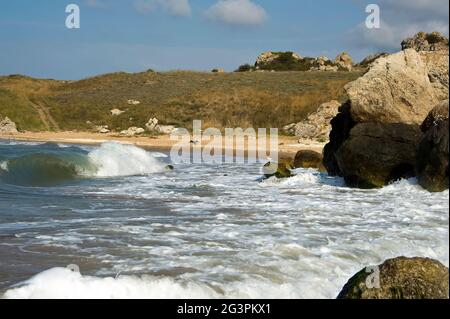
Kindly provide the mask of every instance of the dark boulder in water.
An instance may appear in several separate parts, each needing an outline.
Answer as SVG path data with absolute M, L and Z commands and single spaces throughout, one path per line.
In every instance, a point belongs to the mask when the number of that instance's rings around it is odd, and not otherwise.
M 324 148 L 323 163 L 329 175 L 334 176 L 342 176 L 342 172 L 339 167 L 337 161 L 336 154 L 339 149 L 346 139 L 349 137 L 351 129 L 357 124 L 352 118 L 350 112 L 350 103 L 348 102 L 339 107 L 339 112 L 336 117 L 331 120 L 332 129 L 330 133 L 330 140 L 328 144 L 326 144 Z
M 341 146 L 338 150 L 335 155 L 341 175 L 345 178 L 347 184 L 353 187 L 370 188 L 381 187 L 393 181 L 403 178 L 409 178 L 415 176 L 415 159 L 416 149 L 421 137 L 421 132 L 418 125 L 383 123 L 362 123 L 357 125 L 352 129 L 348 138 Z
M 425 120 L 421 127 L 424 135 L 419 145 L 417 153 L 417 163 L 416 165 L 419 184 L 426 189 L 433 192 L 438 192 L 443 191 L 449 188 L 449 102 L 445 101 L 433 109 Z
M 426 258 L 414 258 L 398 257 L 398 258 L 387 260 L 381 265 L 364 269 L 359 272 L 349 280 L 337 297 L 339 299 L 449 299 L 449 273 L 448 268 L 443 265 L 438 261 Z
M 308 150 L 300 150 L 302 151 L 298 151 L 294 159 L 293 166 L 295 168 L 312 168 L 317 169 L 322 172 L 326 172 L 326 170 L 323 164 L 323 158 L 322 154 L 314 151 Z

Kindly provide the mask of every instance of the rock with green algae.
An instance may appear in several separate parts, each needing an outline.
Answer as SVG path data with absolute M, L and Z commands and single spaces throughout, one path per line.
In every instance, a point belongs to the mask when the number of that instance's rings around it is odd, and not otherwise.
M 277 162 L 269 162 L 264 165 L 263 169 L 263 173 L 266 178 L 269 178 L 274 176 L 277 178 L 285 178 L 292 177 L 291 166 L 289 163 L 285 162 L 275 163 Z
M 370 271 L 363 269 L 350 279 L 339 294 L 338 299 L 449 299 L 449 275 L 448 268 L 443 265 L 438 261 L 432 259 L 415 257 L 416 258 L 397 257 L 399 258 L 389 259 L 382 264 L 376 267 L 370 267 Z M 379 277 L 375 279 L 374 275 Z

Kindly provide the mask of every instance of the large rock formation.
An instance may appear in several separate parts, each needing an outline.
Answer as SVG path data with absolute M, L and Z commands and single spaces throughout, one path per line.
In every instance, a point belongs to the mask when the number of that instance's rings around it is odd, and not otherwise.
M 7 117 L 3 118 L 0 116 L 0 134 L 13 134 L 18 133 L 17 127 L 16 124 Z
M 334 61 L 334 63 L 338 65 L 341 68 L 345 70 L 350 71 L 353 69 L 353 61 L 350 55 L 346 52 L 342 52 L 341 54 L 337 55 Z
M 432 84 L 429 77 L 429 69 L 419 53 L 412 49 L 407 50 L 378 59 L 364 76 L 346 86 L 346 91 L 351 102 L 351 111 L 353 119 L 358 122 L 369 122 L 374 121 L 386 123 L 397 123 L 420 124 L 434 105 L 443 99 L 441 91 L 436 89 Z
M 332 101 L 321 104 L 317 110 L 317 111 L 309 115 L 306 120 L 298 123 L 294 123 L 283 127 L 283 131 L 288 134 L 297 136 L 301 138 L 308 139 L 321 139 L 325 138 L 330 134 L 331 128 L 330 121 L 337 115 L 339 107 L 342 104 L 337 101 L 333 100 Z
M 338 299 L 449 299 L 449 269 L 437 261 L 425 258 L 414 258 L 398 257 L 398 258 L 387 260 L 381 265 L 364 269 L 359 272 L 350 279 L 339 294 Z
M 424 135 L 419 145 L 417 153 L 417 172 L 419 184 L 429 191 L 436 192 L 442 191 L 449 188 L 449 104 L 448 100 L 441 103 L 432 110 L 421 126 Z
M 415 176 L 416 152 L 422 136 L 419 126 L 428 114 L 440 101 L 448 99 L 448 50 L 428 51 L 417 52 L 414 48 L 408 48 L 402 52 L 378 58 L 364 76 L 346 86 L 349 101 L 340 109 L 340 113 L 332 120 L 332 130 L 330 134 L 330 143 L 324 148 L 324 164 L 331 175 L 343 176 L 349 185 L 360 187 L 381 187 L 398 178 Z M 435 149 L 436 153 L 433 159 L 422 157 L 420 162 L 423 166 L 419 171 L 431 171 L 423 167 L 435 166 L 438 156 L 440 165 L 446 165 L 443 159 L 445 155 L 445 138 L 444 131 L 448 121 L 434 127 L 427 135 L 427 142 L 423 142 L 423 150 Z M 432 174 L 442 175 L 442 167 Z

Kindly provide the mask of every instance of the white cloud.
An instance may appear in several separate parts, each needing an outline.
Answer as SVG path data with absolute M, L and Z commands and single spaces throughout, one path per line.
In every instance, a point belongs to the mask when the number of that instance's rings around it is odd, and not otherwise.
M 268 18 L 268 16 L 264 8 L 257 4 L 249 0 L 221 0 L 206 10 L 205 15 L 211 20 L 230 25 L 245 26 L 259 26 L 265 23 Z
M 420 31 L 430 32 L 433 31 L 438 31 L 448 36 L 449 32 L 449 27 L 448 23 L 449 15 L 449 4 L 448 0 L 379 0 L 378 5 L 380 6 L 381 20 L 381 29 L 366 29 L 364 21 L 349 32 L 348 37 L 350 44 L 359 49 L 383 51 L 391 51 L 400 49 L 400 45 L 402 40 L 415 34 Z
M 143 14 L 152 12 L 160 8 L 162 9 L 171 15 L 176 16 L 183 16 L 187 17 L 192 15 L 192 10 L 190 5 L 189 0 L 139 0 L 134 3 L 135 8 L 139 13 L 143 13 Z

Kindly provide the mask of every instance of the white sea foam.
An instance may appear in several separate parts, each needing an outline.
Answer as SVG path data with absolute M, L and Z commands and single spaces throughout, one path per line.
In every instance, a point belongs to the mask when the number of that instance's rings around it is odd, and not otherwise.
M 103 144 L 98 148 L 90 152 L 88 156 L 91 161 L 97 168 L 96 177 L 103 177 L 130 176 L 139 175 L 145 175 L 164 171 L 165 165 L 157 159 L 150 153 L 142 149 L 132 145 L 126 145 L 114 142 L 109 142 Z
M 415 179 L 399 181 L 381 189 L 364 190 L 345 187 L 342 179 L 331 177 L 313 170 L 298 169 L 294 177 L 282 180 L 270 179 L 260 183 L 257 165 L 225 165 L 209 166 L 180 164 L 169 179 L 165 174 L 152 174 L 107 180 L 95 180 L 88 186 L 60 190 L 64 194 L 55 201 L 34 205 L 33 216 L 41 216 L 33 225 L 3 224 L 4 229 L 19 235 L 10 244 L 35 252 L 54 250 L 55 259 L 61 253 L 71 261 L 90 260 L 88 265 L 79 265 L 84 276 L 61 269 L 52 269 L 41 273 L 19 286 L 11 288 L 4 295 L 8 298 L 296 298 L 335 298 L 348 279 L 363 267 L 379 264 L 387 259 L 403 255 L 409 257 L 418 256 L 434 258 L 448 266 L 448 192 L 430 193 L 421 188 Z M 159 167 L 164 167 L 152 154 L 141 150 L 123 150 L 123 145 L 103 145 L 96 154 L 99 164 L 111 159 L 114 163 L 101 164 L 113 175 L 124 169 L 128 175 L 141 174 L 141 162 L 157 162 Z M 56 215 L 46 220 L 50 205 L 71 207 L 73 216 L 62 218 Z M 117 273 L 145 275 L 109 277 Z M 75 202 L 66 201 L 73 194 L 77 197 Z M 45 265 L 35 265 L 44 267 L 53 261 L 46 258 Z M 177 272 L 179 268 L 191 270 Z M 136 168 L 128 172 L 128 166 Z M 54 265 L 62 262 L 57 258 Z M 93 261 L 98 262 L 92 270 Z
M 4 161 L 0 162 L 0 170 L 7 171 L 8 171 L 8 161 Z

